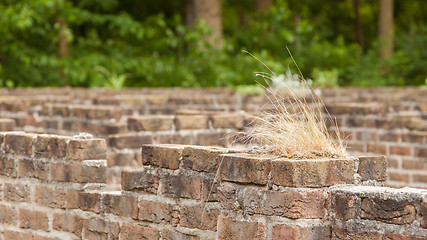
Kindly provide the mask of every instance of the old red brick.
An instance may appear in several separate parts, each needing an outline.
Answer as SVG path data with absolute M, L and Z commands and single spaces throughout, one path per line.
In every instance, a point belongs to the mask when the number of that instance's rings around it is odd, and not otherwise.
M 41 186 L 37 186 L 36 189 L 36 200 L 35 198 L 36 203 L 41 204 L 39 205 L 47 206 L 53 208 L 65 208 L 66 206 L 66 194 L 65 190 L 61 189 L 56 189 L 48 187 Z
M 107 147 L 104 139 L 99 139 L 93 138 L 95 139 L 72 139 L 69 141 L 67 153 L 67 158 L 73 160 L 83 160 L 102 159 L 106 159 Z
M 423 201 L 420 206 L 420 212 L 422 217 L 421 222 L 421 227 L 426 228 L 427 228 L 427 201 Z
M 146 227 L 138 225 L 123 224 L 122 228 L 120 232 L 120 239 L 141 239 L 152 240 L 156 240 L 160 239 L 160 234 L 158 230 L 150 227 Z
M 186 146 L 183 150 L 182 155 L 183 168 L 190 169 L 197 171 L 211 172 L 214 173 L 218 170 L 218 166 L 217 159 L 220 154 L 228 153 L 228 149 L 224 148 L 214 147 L 192 146 Z
M 394 155 L 411 156 L 412 148 L 411 146 L 390 146 L 390 154 L 393 155 Z
M 32 240 L 34 239 L 32 234 L 31 233 L 21 232 L 13 231 L 9 230 L 5 230 L 3 233 L 3 238 L 6 240 L 6 239 L 21 240 Z
M 47 180 L 49 175 L 49 163 L 41 161 L 38 161 L 34 159 L 20 159 L 18 162 L 18 176 L 21 177 L 32 177 L 37 178 L 43 180 Z
M 15 126 L 15 121 L 13 119 L 1 118 L 0 119 L 0 131 L 13 131 Z
M 0 175 L 3 175 L 11 177 L 16 177 L 17 175 L 17 167 L 14 165 L 16 164 L 14 159 L 6 156 L 2 155 L 0 155 Z
M 69 232 L 75 234 L 75 235 L 80 237 L 82 232 L 83 224 L 83 219 L 80 217 L 69 212 L 64 212 L 66 213 L 56 213 L 53 215 L 53 219 L 52 224 L 54 230 Z
M 424 240 L 427 238 L 424 236 L 413 236 L 401 234 L 395 233 L 387 233 L 383 238 L 382 240 Z
M 387 147 L 385 145 L 369 144 L 367 146 L 367 150 L 368 152 L 380 154 L 385 155 L 387 154 Z
M 71 164 L 66 170 L 70 175 L 70 181 L 74 182 L 85 183 L 106 183 L 107 177 L 107 167 L 106 160 L 85 160 L 80 163 L 76 164 Z
M 377 197 L 375 198 L 363 198 L 361 205 L 361 215 L 360 215 L 362 219 L 368 219 L 380 221 L 387 223 L 403 225 L 401 224 L 411 224 L 415 220 L 416 216 L 416 212 L 415 208 L 412 204 L 407 201 L 400 201 L 392 199 L 382 199 Z
M 330 235 L 329 227 L 325 226 L 302 227 L 296 226 L 291 226 L 279 224 L 273 226 L 272 233 L 272 240 L 285 240 L 283 239 L 290 240 L 310 239 L 323 240 L 329 240 L 331 236 Z
M 180 209 L 180 226 L 191 228 L 194 228 L 215 231 L 217 230 L 217 222 L 220 211 L 219 209 L 209 209 L 202 206 L 182 206 Z
M 178 169 L 182 155 L 182 152 L 185 146 L 181 145 L 176 145 L 167 144 L 163 145 L 142 145 L 141 151 L 142 161 L 143 165 L 149 165 L 156 166 L 164 168 L 173 169 Z
M 143 168 L 141 169 L 127 169 L 122 171 L 122 179 L 121 177 L 122 190 L 129 191 L 143 191 L 149 193 L 156 194 L 159 186 L 159 182 L 160 178 L 158 174 L 148 169 Z
M 274 159 L 274 157 L 268 156 L 265 157 L 247 154 L 225 154 L 218 156 L 219 172 L 219 178 L 222 180 L 237 182 L 248 183 L 263 184 L 267 184 L 268 180 L 268 176 L 270 169 L 271 159 Z
M 34 143 L 34 154 L 36 157 L 53 158 L 62 158 L 66 156 L 66 151 L 67 141 L 71 138 L 63 136 L 47 135 L 38 135 Z
M 272 161 L 272 169 L 271 174 L 273 183 L 281 186 L 298 187 L 320 187 L 331 186 L 336 184 L 353 183 L 354 179 L 354 161 L 351 159 L 316 159 L 300 160 L 278 159 Z
M 197 236 L 186 234 L 179 232 L 167 229 L 163 231 L 162 231 L 161 235 L 164 240 L 199 240 L 201 239 Z
M 243 115 L 232 113 L 222 113 L 220 114 L 215 114 L 210 116 L 210 120 L 212 121 L 212 125 L 214 128 L 235 129 L 242 129 L 243 127 L 244 118 Z
M 106 220 L 107 219 L 98 218 L 94 218 L 92 219 L 85 219 L 83 222 L 83 229 L 84 233 L 82 234 L 86 237 L 83 239 L 119 239 L 120 227 L 119 223 Z
M 345 230 L 337 227 L 333 227 L 335 228 L 332 228 L 332 240 L 383 240 L 383 237 L 381 233 L 369 232 L 356 232 Z
M 137 218 L 138 210 L 138 202 L 136 197 L 122 195 L 120 192 L 115 192 L 111 193 L 103 193 L 102 200 L 102 208 L 103 212 L 108 213 L 112 213 L 119 216 L 130 217 L 135 219 Z
M 425 159 L 427 156 L 427 147 L 415 147 L 414 150 L 414 156 L 418 157 L 423 158 Z
M 34 235 L 34 240 L 60 240 L 60 238 L 54 237 L 48 237 L 39 235 L 35 234 L 37 235 Z
M 142 131 L 162 131 L 171 130 L 174 123 L 174 121 L 173 116 L 163 115 L 155 115 L 151 116 L 129 117 L 127 122 L 129 130 L 137 132 Z
M 162 194 L 169 197 L 186 198 L 197 199 L 201 199 L 201 178 L 197 177 L 182 175 L 178 175 L 176 176 L 172 175 L 168 175 L 163 178 L 164 180 L 162 187 Z
M 101 200 L 101 193 L 97 192 L 78 192 L 77 203 L 78 208 L 84 211 L 90 211 L 95 213 L 99 213 L 100 212 Z
M 22 228 L 28 228 L 32 229 L 37 230 L 49 231 L 49 220 L 47 214 L 48 213 L 37 211 L 33 211 L 25 209 L 19 209 L 19 227 Z
M 17 219 L 17 213 L 14 207 L 9 207 L 4 205 L 0 205 L 0 223 L 5 224 L 12 225 L 16 225 Z
M 247 188 L 244 192 L 243 200 L 244 210 L 249 214 L 259 214 L 281 216 L 294 219 L 305 218 L 311 219 L 312 218 L 323 218 L 325 214 L 325 197 L 323 191 L 312 191 L 304 192 L 290 191 L 282 192 L 266 190 L 261 190 L 253 188 Z
M 129 133 L 127 134 L 122 134 L 110 135 L 108 138 L 108 146 L 120 149 L 129 148 L 135 149 L 138 148 L 138 149 L 144 144 L 149 144 L 153 143 L 153 139 L 152 135 L 138 135 L 134 133 Z
M 177 210 L 177 206 L 173 204 L 164 203 L 156 201 L 150 201 L 141 199 L 139 203 L 139 208 L 138 219 L 140 220 L 154 222 L 159 223 L 163 222 L 174 223 L 178 216 Z
M 19 133 L 7 133 L 5 137 L 5 152 L 8 153 L 20 155 L 24 155 L 31 156 L 32 152 L 32 147 L 34 139 L 36 135 L 35 134 Z
M 334 196 L 334 204 L 335 216 L 337 219 L 344 220 L 356 219 L 356 212 L 359 207 L 357 203 L 357 197 L 352 195 L 349 195 L 339 194 Z
M 387 178 L 391 181 L 397 181 L 402 182 L 409 183 L 410 176 L 407 174 L 401 174 L 397 172 L 389 172 L 388 175 L 389 178 Z
M 133 166 L 142 165 L 141 163 L 137 161 L 137 157 L 135 153 L 131 152 L 122 153 L 114 152 L 109 152 L 107 155 L 107 165 L 108 167 L 117 166 Z
M 31 186 L 27 184 L 11 184 L 7 183 L 5 184 L 4 193 L 4 198 L 6 201 L 21 202 L 30 202 L 31 200 Z
M 371 156 L 367 157 L 358 157 L 359 159 L 359 167 L 358 172 L 362 179 L 362 181 L 369 180 L 385 181 L 387 178 L 387 159 L 383 156 Z
M 208 117 L 205 115 L 190 115 L 192 116 L 184 115 L 179 115 L 175 116 L 175 125 L 177 130 L 188 129 L 207 129 L 208 127 Z
M 250 239 L 255 240 L 264 240 L 264 227 L 263 223 L 256 222 L 250 221 L 240 221 L 229 218 L 228 217 L 220 216 L 218 220 L 218 240 L 246 240 Z

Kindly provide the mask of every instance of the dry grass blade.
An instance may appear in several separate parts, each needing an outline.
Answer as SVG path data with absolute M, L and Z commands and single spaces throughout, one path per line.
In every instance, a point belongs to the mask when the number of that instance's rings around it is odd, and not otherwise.
M 285 96 L 271 88 L 269 83 L 276 75 L 266 66 L 272 74 L 260 73 L 255 74 L 261 78 L 267 83 L 266 92 L 270 104 L 275 108 L 268 111 L 262 109 L 259 116 L 255 116 L 251 127 L 245 134 L 245 141 L 267 146 L 269 153 L 290 158 L 340 157 L 346 156 L 346 154 L 336 121 L 332 119 L 326 110 L 326 114 L 334 126 L 336 138 L 332 137 L 327 128 L 324 116 L 325 105 L 322 100 L 307 84 L 302 75 L 298 79 L 302 82 L 302 89 L 294 89 L 286 86 Z M 263 64 L 258 58 L 248 53 Z M 310 96 L 311 101 L 307 101 L 307 96 Z M 289 53 L 293 61 L 293 56 Z

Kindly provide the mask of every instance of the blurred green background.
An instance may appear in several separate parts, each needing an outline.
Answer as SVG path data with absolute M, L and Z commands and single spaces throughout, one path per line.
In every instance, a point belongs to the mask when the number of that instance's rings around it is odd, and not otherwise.
M 242 50 L 247 50 L 259 58 L 277 74 L 283 74 L 289 69 L 295 72 L 295 67 L 285 47 L 289 48 L 305 77 L 313 80 L 315 86 L 351 86 L 424 85 L 427 77 L 427 5 L 425 0 L 290 0 L 145 0 L 138 1 L 126 0 L 0 0 L 0 87 L 51 86 L 107 87 L 114 88 L 146 86 L 178 86 L 191 87 L 224 86 L 230 87 L 256 83 L 254 72 L 267 71 L 261 64 Z

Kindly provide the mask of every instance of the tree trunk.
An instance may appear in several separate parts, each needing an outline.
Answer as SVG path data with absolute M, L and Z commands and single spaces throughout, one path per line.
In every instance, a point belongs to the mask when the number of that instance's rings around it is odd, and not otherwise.
M 259 12 L 265 10 L 267 10 L 272 7 L 273 3 L 273 0 L 254 0 L 254 3 L 255 11 Z
M 362 49 L 364 51 L 365 49 L 364 44 L 364 40 L 363 31 L 360 18 L 359 9 L 359 0 L 353 0 L 354 7 L 355 13 L 355 27 L 356 41 Z
M 393 53 L 394 42 L 393 33 L 393 0 L 380 0 L 379 13 L 379 25 L 380 55 L 381 59 L 386 59 L 391 57 Z
M 187 0 L 186 9 L 186 24 L 189 26 L 193 26 L 196 22 L 200 21 L 204 21 L 207 25 L 213 32 L 208 36 L 207 35 L 207 40 L 215 47 L 221 47 L 223 38 L 222 27 L 221 7 L 220 0 Z
M 58 17 L 57 19 L 57 23 L 58 23 L 60 28 L 59 33 L 59 46 L 58 54 L 60 59 L 66 58 L 68 55 L 68 48 L 69 50 L 68 41 L 66 35 L 67 25 L 65 21 L 62 17 Z

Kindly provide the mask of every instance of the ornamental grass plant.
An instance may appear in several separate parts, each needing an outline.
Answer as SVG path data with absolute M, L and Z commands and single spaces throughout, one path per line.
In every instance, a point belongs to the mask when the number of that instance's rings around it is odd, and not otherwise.
M 269 73 L 256 73 L 266 84 L 265 90 L 268 102 L 253 119 L 251 126 L 247 131 L 243 133 L 243 137 L 245 144 L 254 143 L 262 147 L 262 153 L 268 153 L 287 158 L 302 159 L 325 157 L 331 158 L 346 157 L 345 147 L 335 119 L 330 116 L 320 95 L 312 89 L 302 75 L 290 52 L 289 53 L 297 68 L 300 74 L 299 76 L 288 73 L 285 76 L 284 83 L 296 81 L 299 81 L 298 88 L 287 86 L 290 84 L 282 84 L 280 89 L 273 88 L 270 83 L 277 82 L 278 77 L 263 62 L 253 55 L 246 52 L 262 63 L 269 71 Z M 332 126 L 333 131 L 329 131 L 327 126 Z M 266 106 L 270 106 L 267 110 Z

